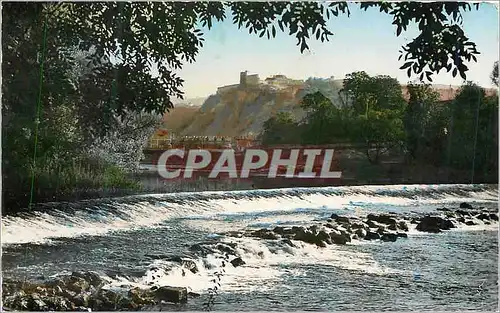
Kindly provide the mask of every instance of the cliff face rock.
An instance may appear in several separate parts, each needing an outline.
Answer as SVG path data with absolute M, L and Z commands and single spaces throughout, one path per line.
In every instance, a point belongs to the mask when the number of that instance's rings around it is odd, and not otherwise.
M 203 105 L 187 124 L 187 127 L 178 130 L 180 135 L 231 136 L 237 136 L 260 133 L 265 121 L 278 112 L 283 111 L 291 112 L 298 119 L 304 118 L 305 111 L 300 107 L 300 101 L 303 96 L 303 86 L 292 86 L 279 90 L 275 90 L 262 86 L 254 86 L 256 87 L 236 88 L 217 95 L 213 95 L 207 98 Z
M 168 124 L 168 129 L 172 131 L 177 132 L 182 129 L 189 125 L 194 118 L 199 114 L 200 107 L 190 106 L 180 106 L 174 105 L 174 108 L 169 110 L 169 112 L 164 114 L 163 120 L 166 126 Z
M 338 93 L 342 88 L 343 80 L 339 80 L 316 78 L 311 78 L 305 81 L 292 80 L 282 76 L 283 82 L 253 84 L 243 86 L 233 85 L 219 88 L 217 94 L 209 96 L 199 109 L 190 108 L 188 113 L 185 108 L 175 108 L 165 115 L 165 122 L 168 128 L 179 135 L 194 136 L 232 136 L 257 135 L 262 131 L 263 123 L 278 112 L 283 111 L 292 113 L 298 122 L 305 117 L 305 112 L 300 106 L 301 100 L 306 94 L 320 91 L 336 104 L 340 103 L 340 98 Z

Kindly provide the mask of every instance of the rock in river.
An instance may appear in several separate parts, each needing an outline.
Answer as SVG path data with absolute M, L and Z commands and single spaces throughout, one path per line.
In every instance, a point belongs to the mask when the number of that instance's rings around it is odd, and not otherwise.
M 390 232 L 382 234 L 381 239 L 382 241 L 387 242 L 395 242 L 397 240 L 398 236 L 396 233 L 388 233 Z
M 229 262 L 235 267 L 241 266 L 247 264 L 240 258 L 242 257 L 238 257 L 234 259 Z
M 187 302 L 187 295 L 188 293 L 186 288 L 184 287 L 178 287 L 162 286 L 155 291 L 155 295 L 158 300 L 167 302 L 178 303 L 183 303 Z
M 437 216 L 426 216 L 417 224 L 416 229 L 420 231 L 434 233 L 438 233 L 442 231 L 440 230 L 448 230 L 452 228 L 455 228 L 455 225 L 450 220 Z
M 138 310 L 148 305 L 154 305 L 163 302 L 183 303 L 187 301 L 187 289 L 183 287 L 160 286 L 149 289 L 134 288 L 125 293 L 102 288 L 108 282 L 100 278 L 98 274 L 92 272 L 82 273 L 75 272 L 71 275 L 63 277 L 44 283 L 3 282 L 3 305 L 12 310 L 45 311 L 88 311 L 88 309 L 95 311 Z
M 343 245 L 347 244 L 346 243 L 351 241 L 349 234 L 343 233 L 339 231 L 333 231 L 330 233 L 330 237 L 333 243 Z
M 468 204 L 470 203 L 463 202 L 460 204 L 460 208 L 471 209 L 473 209 L 472 205 Z
M 373 240 L 380 239 L 380 235 L 376 232 L 370 231 L 369 230 L 364 238 L 366 240 Z

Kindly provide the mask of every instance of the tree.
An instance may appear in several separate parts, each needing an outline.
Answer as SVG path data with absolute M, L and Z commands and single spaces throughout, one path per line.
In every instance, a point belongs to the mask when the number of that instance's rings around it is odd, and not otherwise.
M 346 94 L 348 99 L 347 103 L 351 108 L 353 114 L 358 115 L 363 114 L 367 117 L 370 110 L 376 110 L 402 110 L 405 104 L 400 85 L 398 81 L 394 78 L 382 75 L 371 77 L 363 71 L 347 74 L 342 91 Z
M 317 91 L 317 92 L 305 95 L 301 101 L 301 107 L 306 110 L 306 115 L 304 127 L 303 138 L 304 143 L 309 144 L 322 144 L 337 143 L 340 141 L 346 141 L 348 137 L 347 129 L 345 123 L 345 119 L 342 110 L 333 104 L 327 96 L 326 97 L 322 91 Z
M 378 163 L 380 156 L 384 154 L 394 147 L 402 142 L 404 134 L 402 118 L 404 109 L 406 104 L 402 94 L 401 86 L 397 80 L 388 76 L 381 75 L 373 77 L 364 72 L 355 72 L 347 75 L 344 84 L 343 93 L 347 95 L 347 108 L 351 117 L 351 127 L 353 131 L 350 136 L 353 142 L 365 144 L 365 153 L 368 159 L 372 163 Z
M 354 72 L 346 75 L 346 79 L 344 80 L 342 92 L 347 98 L 346 105 L 349 106 L 354 114 L 360 114 L 363 112 L 367 115 L 370 105 L 373 105 L 377 91 L 374 89 L 373 82 L 370 76 L 364 71 L 359 72 Z
M 94 141 L 89 151 L 89 155 L 125 170 L 128 172 L 134 172 L 138 170 L 139 164 L 144 156 L 143 149 L 151 135 L 162 122 L 161 116 L 157 116 L 150 114 L 133 112 L 122 117 L 117 117 L 115 121 L 116 127 L 105 136 Z
M 298 125 L 293 116 L 290 112 L 279 112 L 274 116 L 273 116 L 263 123 L 263 130 L 260 136 L 260 140 L 264 145 L 281 144 L 288 144 L 299 143 L 300 137 L 297 132 L 300 132 Z
M 435 112 L 435 109 L 439 101 L 439 93 L 433 89 L 429 84 L 415 84 L 411 83 L 407 85 L 409 97 L 409 101 L 405 111 L 404 123 L 406 134 L 406 148 L 410 156 L 413 160 L 417 159 L 423 155 L 425 147 L 429 145 L 431 140 L 429 136 L 434 136 L 438 132 L 444 132 L 444 129 L 436 130 L 430 124 L 434 122 L 430 112 Z
M 102 153 L 92 155 L 91 151 L 98 149 L 99 143 L 107 142 L 106 148 L 110 149 L 120 141 L 111 139 L 120 125 L 119 121 L 135 115 L 135 111 L 124 114 L 109 109 L 109 101 L 113 93 L 101 98 L 91 91 L 103 92 L 110 89 L 112 80 L 99 86 L 95 85 L 94 74 L 101 70 L 114 67 L 109 58 L 95 55 L 95 48 L 82 49 L 63 40 L 52 6 L 45 6 L 35 3 L 3 3 L 3 10 L 8 12 L 4 16 L 3 24 L 6 35 L 2 37 L 3 55 L 2 113 L 3 169 L 3 199 L 6 210 L 27 205 L 33 192 L 34 200 L 56 200 L 55 197 L 79 188 L 100 188 L 101 173 L 108 164 L 116 163 L 102 158 Z M 129 158 L 142 152 L 139 145 L 139 150 L 127 149 L 124 154 Z M 150 128 L 142 128 L 144 136 L 148 137 L 152 133 Z M 49 30 L 55 30 L 55 35 L 51 34 Z M 138 124 L 136 131 L 142 130 Z M 92 57 L 94 62 L 89 64 Z
M 497 60 L 494 64 L 490 77 L 492 84 L 496 85 L 497 87 L 499 86 L 498 73 L 498 67 L 499 65 Z
M 418 145 L 417 156 L 419 162 L 426 164 L 432 164 L 438 166 L 444 165 L 447 158 L 447 143 L 451 134 L 450 127 L 450 111 L 446 103 L 438 102 L 436 105 L 430 106 L 427 112 L 426 127 L 423 133 L 423 137 Z
M 351 121 L 352 133 L 352 138 L 355 143 L 360 143 L 364 144 L 364 148 L 365 154 L 369 162 L 373 164 L 379 164 L 381 156 L 387 153 L 393 148 L 400 145 L 404 138 L 404 132 L 403 123 L 399 113 L 388 110 L 383 110 L 379 111 L 370 111 L 367 116 L 365 115 L 354 116 Z
M 477 174 L 484 175 L 490 173 L 497 173 L 498 163 L 498 144 L 497 140 L 498 128 L 498 96 L 494 96 L 486 97 L 484 89 L 471 82 L 467 82 L 461 89 L 459 93 L 451 104 L 452 122 L 451 127 L 451 134 L 449 139 L 450 151 L 450 165 L 455 168 L 466 170 L 471 172 L 471 180 Z

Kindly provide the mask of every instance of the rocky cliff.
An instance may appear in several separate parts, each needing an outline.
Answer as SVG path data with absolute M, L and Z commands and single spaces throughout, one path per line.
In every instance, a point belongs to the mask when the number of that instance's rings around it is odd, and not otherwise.
M 205 102 L 188 126 L 181 131 L 181 135 L 207 135 L 236 136 L 252 134 L 258 134 L 261 130 L 264 122 L 279 111 L 285 111 L 292 112 L 297 118 L 301 118 L 305 114 L 298 104 L 302 96 L 301 87 L 290 87 L 280 90 L 273 90 L 266 88 L 254 87 L 256 88 L 245 88 L 230 90 L 219 95 L 210 96 Z
M 282 111 L 291 112 L 299 121 L 305 116 L 305 112 L 300 106 L 300 101 L 305 94 L 317 91 L 321 91 L 335 103 L 341 103 L 338 92 L 342 89 L 343 80 L 312 78 L 301 84 L 294 84 L 277 88 L 263 84 L 229 89 L 210 96 L 206 99 L 201 107 L 177 107 L 166 114 L 164 119 L 167 128 L 179 135 L 192 136 L 234 136 L 257 135 L 262 131 L 263 123 L 278 112 Z M 444 101 L 454 99 L 460 87 L 454 86 L 435 85 L 433 86 L 440 94 L 440 98 Z M 407 87 L 402 85 L 403 96 L 408 97 Z M 487 95 L 496 91 L 487 89 Z
M 304 110 L 300 107 L 300 101 L 305 94 L 319 90 L 324 91 L 337 104 L 338 91 L 341 87 L 342 82 L 330 80 L 316 79 L 300 84 L 293 84 L 277 88 L 263 84 L 256 86 L 251 86 L 235 88 L 209 96 L 195 113 L 193 107 L 187 113 L 185 108 L 177 108 L 165 115 L 165 122 L 168 128 L 180 135 L 229 136 L 255 135 L 261 132 L 264 122 L 278 112 L 283 111 L 290 112 L 299 120 L 303 118 L 305 114 Z

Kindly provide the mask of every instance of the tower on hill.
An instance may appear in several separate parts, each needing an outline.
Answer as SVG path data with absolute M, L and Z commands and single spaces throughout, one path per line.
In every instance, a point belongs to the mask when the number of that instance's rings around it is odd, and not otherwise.
M 240 73 L 240 86 L 246 86 L 247 78 L 247 71 L 244 71 Z
M 260 84 L 260 79 L 258 74 L 248 75 L 248 71 L 243 71 L 245 72 L 240 72 L 240 86 L 243 87 L 249 86 L 251 85 L 255 86 Z

